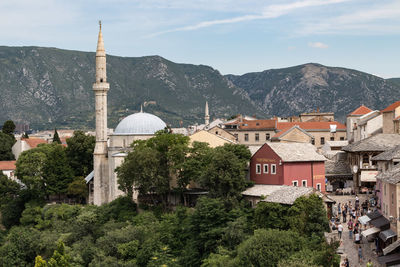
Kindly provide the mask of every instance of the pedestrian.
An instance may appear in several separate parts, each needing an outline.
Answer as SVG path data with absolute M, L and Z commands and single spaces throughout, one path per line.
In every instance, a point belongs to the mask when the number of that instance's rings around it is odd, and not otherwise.
M 343 218 L 343 223 L 346 223 L 346 218 L 347 216 L 346 211 L 344 208 L 342 212 Z
M 338 234 L 340 240 L 342 236 L 343 228 L 342 224 L 339 224 L 338 227 Z
M 344 263 L 343 261 L 342 266 L 347 267 L 351 266 L 349 265 L 349 261 L 348 258 L 345 258 Z
M 352 239 L 353 223 L 351 219 L 351 217 L 348 223 L 349 237 L 349 239 Z
M 367 265 L 365 266 L 369 267 L 373 267 L 373 265 L 371 261 L 371 259 L 369 259 Z
M 342 214 L 341 213 L 341 203 L 338 203 L 338 215 Z
M 354 237 L 354 241 L 356 244 L 360 244 L 360 235 L 359 231 L 355 231 Z
M 362 257 L 362 249 L 360 244 L 358 247 L 358 253 L 359 263 L 361 263 L 363 258 Z

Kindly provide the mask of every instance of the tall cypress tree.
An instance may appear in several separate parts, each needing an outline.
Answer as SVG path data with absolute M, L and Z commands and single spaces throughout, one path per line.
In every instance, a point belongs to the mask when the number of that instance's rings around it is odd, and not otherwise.
M 53 137 L 53 143 L 56 143 L 61 144 L 61 140 L 60 139 L 57 131 L 55 127 L 55 131 Z

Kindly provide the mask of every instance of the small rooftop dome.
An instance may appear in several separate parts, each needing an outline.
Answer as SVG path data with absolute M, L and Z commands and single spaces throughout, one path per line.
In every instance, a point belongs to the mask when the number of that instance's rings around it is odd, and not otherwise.
M 114 131 L 114 135 L 149 135 L 154 134 L 158 131 L 164 129 L 166 126 L 165 122 L 158 117 L 154 115 L 147 113 L 141 112 L 130 115 L 122 120 L 117 126 Z

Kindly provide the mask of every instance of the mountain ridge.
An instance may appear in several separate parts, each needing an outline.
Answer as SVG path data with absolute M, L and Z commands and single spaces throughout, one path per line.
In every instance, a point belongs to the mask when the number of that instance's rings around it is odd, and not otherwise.
M 155 114 L 173 127 L 195 123 L 204 123 L 204 102 L 209 101 L 211 117 L 230 117 L 239 113 L 265 118 L 273 116 L 288 116 L 311 111 L 319 108 L 323 111 L 332 111 L 343 122 L 344 116 L 363 103 L 373 109 L 381 109 L 400 98 L 400 79 L 385 79 L 363 72 L 346 68 L 325 66 L 318 63 L 308 63 L 287 68 L 273 69 L 239 75 L 223 75 L 217 70 L 209 66 L 184 63 L 175 63 L 160 56 L 126 57 L 107 55 L 107 64 L 108 78 L 111 88 L 108 95 L 108 119 L 110 127 L 115 127 L 120 120 L 126 116 L 139 111 L 141 103 L 148 102 L 144 111 Z M 91 85 L 94 81 L 95 53 L 61 49 L 53 47 L 25 46 L 18 47 L 0 46 L 0 106 L 4 112 L 0 113 L 0 122 L 9 119 L 22 123 L 30 123 L 33 129 L 56 128 L 73 128 L 94 129 L 94 96 Z

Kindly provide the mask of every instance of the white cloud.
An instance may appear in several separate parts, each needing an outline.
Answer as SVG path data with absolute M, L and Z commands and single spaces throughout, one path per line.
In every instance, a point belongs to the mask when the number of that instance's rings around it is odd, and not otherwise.
M 355 11 L 346 13 L 346 14 L 328 18 L 318 18 L 310 21 L 303 27 L 298 32 L 303 35 L 318 34 L 342 34 L 346 33 L 353 34 L 375 34 L 400 33 L 400 4 L 399 0 L 394 2 L 386 3 L 379 3 L 379 4 L 362 8 Z
M 313 48 L 324 49 L 328 48 L 329 47 L 328 45 L 321 42 L 310 42 L 308 45 Z
M 328 5 L 341 3 L 350 1 L 352 0 L 303 0 L 291 3 L 285 4 L 280 4 L 270 5 L 263 8 L 261 13 L 255 14 L 249 14 L 226 19 L 204 21 L 196 24 L 180 27 L 158 32 L 151 34 L 145 37 L 152 37 L 168 33 L 182 31 L 190 31 L 217 25 L 236 23 L 264 19 L 270 19 L 279 17 L 295 11 L 299 9 L 303 9 L 309 7 L 323 6 Z

